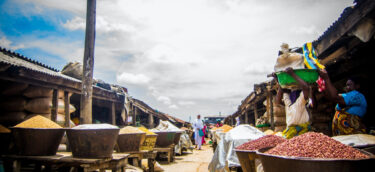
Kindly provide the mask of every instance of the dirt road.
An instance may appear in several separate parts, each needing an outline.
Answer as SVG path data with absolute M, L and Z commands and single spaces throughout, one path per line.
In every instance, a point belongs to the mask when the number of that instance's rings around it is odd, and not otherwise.
M 175 156 L 175 161 L 172 163 L 168 164 L 162 161 L 158 163 L 160 163 L 165 172 L 207 172 L 208 170 L 208 165 L 210 162 L 212 158 L 213 154 L 212 148 L 211 146 L 207 144 L 202 146 L 202 150 L 200 150 L 194 149 L 193 153 L 189 152 L 184 152 L 183 155 L 179 156 Z

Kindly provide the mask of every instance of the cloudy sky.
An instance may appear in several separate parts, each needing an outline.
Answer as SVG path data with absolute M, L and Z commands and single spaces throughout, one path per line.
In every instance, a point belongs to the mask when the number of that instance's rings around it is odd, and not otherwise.
M 316 39 L 339 17 L 344 8 L 352 5 L 353 0 L 209 0 L 97 0 L 96 31 L 94 77 L 109 83 L 121 85 L 128 88 L 130 96 L 141 100 L 158 110 L 188 121 L 191 115 L 193 119 L 196 114 L 209 115 L 226 115 L 234 113 L 241 102 L 253 89 L 253 85 L 267 80 L 266 75 L 272 72 L 280 45 L 284 42 L 295 48 Z M 0 0 L 0 46 L 10 49 L 60 70 L 69 61 L 82 61 L 83 57 L 86 7 L 86 0 Z

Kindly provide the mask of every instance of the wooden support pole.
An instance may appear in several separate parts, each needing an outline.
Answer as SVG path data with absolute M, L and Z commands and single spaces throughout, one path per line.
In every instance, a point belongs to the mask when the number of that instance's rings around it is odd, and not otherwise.
M 51 120 L 55 122 L 56 122 L 57 118 L 58 110 L 58 90 L 56 89 L 53 90 L 52 101 L 51 116 Z
M 273 96 L 271 90 L 271 89 L 268 85 L 267 88 L 267 97 L 268 107 L 268 111 L 267 109 L 268 113 L 269 117 L 270 117 L 271 128 L 273 131 L 275 127 L 274 122 L 273 104 Z
M 150 114 L 148 114 L 148 118 L 149 128 L 154 128 L 154 123 L 153 116 L 150 112 Z
M 68 128 L 70 127 L 70 111 L 69 107 L 70 105 L 69 92 L 65 91 L 64 92 L 64 107 L 65 117 L 65 121 L 64 126 Z
M 245 124 L 249 124 L 248 115 L 248 113 L 246 112 L 244 113 L 245 117 Z
M 110 107 L 111 111 L 111 121 L 112 125 L 116 125 L 116 112 L 115 114 L 116 111 L 115 106 L 115 102 L 111 102 L 111 109 Z
M 93 76 L 94 58 L 95 33 L 96 11 L 96 0 L 87 0 L 86 26 L 85 44 L 83 64 L 82 90 L 80 108 L 80 119 L 82 124 L 92 124 L 92 80 Z
M 133 106 L 133 113 L 132 122 L 133 126 L 136 126 L 136 117 L 138 114 L 138 108 L 135 106 Z
M 256 126 L 256 122 L 258 118 L 258 112 L 257 105 L 258 104 L 254 103 L 254 114 L 255 124 Z

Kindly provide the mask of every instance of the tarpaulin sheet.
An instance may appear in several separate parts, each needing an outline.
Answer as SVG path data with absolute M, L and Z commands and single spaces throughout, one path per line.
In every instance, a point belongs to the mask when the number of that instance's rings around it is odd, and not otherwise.
M 367 134 L 355 134 L 351 135 L 344 135 L 331 137 L 334 139 L 344 144 L 351 146 L 358 147 L 370 145 L 374 145 L 375 143 L 375 136 Z
M 247 124 L 242 124 L 237 126 L 228 132 L 223 135 L 218 143 L 213 157 L 210 163 L 208 168 L 210 172 L 228 172 L 230 167 L 240 167 L 240 164 L 234 149 L 238 146 L 250 141 L 257 139 L 265 135 L 260 130 Z

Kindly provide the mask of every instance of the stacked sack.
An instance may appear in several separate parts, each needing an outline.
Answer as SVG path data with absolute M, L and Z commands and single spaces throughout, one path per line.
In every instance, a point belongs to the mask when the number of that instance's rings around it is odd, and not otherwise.
M 286 127 L 286 118 L 285 107 L 281 105 L 276 104 L 274 100 L 273 103 L 273 117 L 274 123 L 275 129 L 274 127 L 275 132 L 282 132 Z M 270 117 L 266 111 L 263 116 L 270 122 L 271 120 L 271 115 Z M 268 101 L 264 101 L 263 104 L 267 107 L 268 107 L 267 102 Z
M 1 112 L 0 119 L 0 124 L 3 124 L 5 126 L 13 126 L 25 120 L 35 116 L 40 115 L 45 117 L 51 119 L 52 102 L 52 98 L 53 90 L 48 88 L 34 86 L 26 84 L 13 82 L 6 82 L 1 84 L 3 85 L 0 91 L 1 92 L 0 105 Z M 60 91 L 58 95 L 59 98 L 58 103 L 58 108 L 57 123 L 63 126 L 65 121 L 64 98 L 64 92 Z M 74 106 L 69 105 L 69 113 L 72 113 L 76 110 Z

